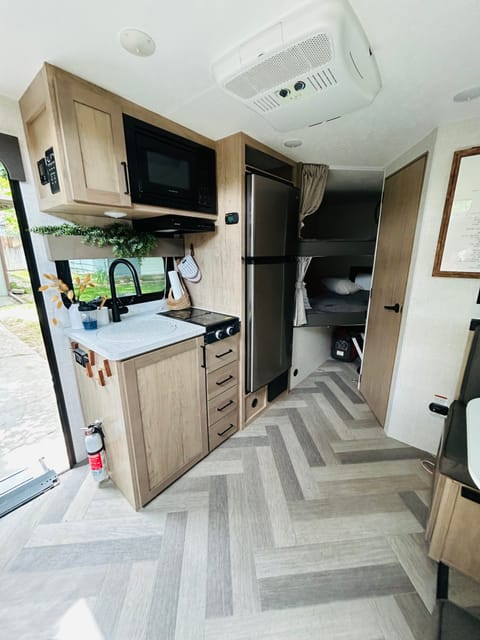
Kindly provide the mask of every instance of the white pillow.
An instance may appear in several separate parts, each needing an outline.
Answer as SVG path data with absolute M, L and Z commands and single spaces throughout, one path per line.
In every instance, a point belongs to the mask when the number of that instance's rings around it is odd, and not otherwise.
M 354 293 L 360 290 L 362 288 L 357 284 L 348 279 L 332 277 L 328 278 L 322 278 L 321 280 L 325 287 L 331 291 L 341 295 L 346 295 Z
M 370 273 L 360 273 L 356 275 L 355 279 L 355 283 L 358 285 L 361 290 L 370 291 L 371 289 L 372 278 L 372 274 Z

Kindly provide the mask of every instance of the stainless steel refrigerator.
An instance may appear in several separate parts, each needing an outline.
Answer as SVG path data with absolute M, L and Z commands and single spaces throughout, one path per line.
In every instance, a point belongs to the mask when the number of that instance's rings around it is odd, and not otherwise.
M 246 240 L 246 392 L 252 392 L 269 383 L 288 371 L 291 364 L 296 266 L 295 256 L 298 232 L 298 190 L 287 184 L 258 174 L 248 173 L 246 179 L 246 199 L 247 205 Z

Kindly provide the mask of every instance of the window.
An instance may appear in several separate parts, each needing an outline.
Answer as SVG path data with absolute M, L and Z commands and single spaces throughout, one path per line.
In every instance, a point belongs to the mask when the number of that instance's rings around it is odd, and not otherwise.
M 74 285 L 77 277 L 83 279 L 88 273 L 95 286 L 85 288 L 79 299 L 86 302 L 105 295 L 110 300 L 111 296 L 109 281 L 109 268 L 114 259 L 82 259 L 56 262 L 58 275 L 69 287 L 74 289 L 76 295 L 78 298 L 78 286 Z M 129 259 L 138 273 L 142 294 L 135 302 L 143 302 L 163 298 L 165 287 L 165 272 L 164 259 L 156 257 L 138 259 L 134 258 Z M 115 281 L 117 297 L 124 298 L 127 305 L 133 303 L 127 299 L 136 294 L 132 276 L 128 268 L 122 264 L 118 264 L 115 270 Z

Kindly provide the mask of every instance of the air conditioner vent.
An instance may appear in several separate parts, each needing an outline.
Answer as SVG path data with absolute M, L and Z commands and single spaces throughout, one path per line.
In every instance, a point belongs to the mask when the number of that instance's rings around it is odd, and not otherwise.
M 321 33 L 298 44 L 297 46 L 310 64 L 312 68 L 324 65 L 331 61 L 332 57 L 332 50 L 328 36 L 325 33 Z
M 307 82 L 317 91 L 324 90 L 332 87 L 337 84 L 336 78 L 332 71 L 329 68 L 313 74 L 307 77 Z
M 274 109 L 275 109 L 281 105 L 277 100 L 275 96 L 271 94 L 266 95 L 259 99 L 254 101 L 254 103 L 261 111 L 265 113 Z
M 243 99 L 248 99 L 259 93 L 267 91 L 300 75 L 308 72 L 317 66 L 328 63 L 332 57 L 332 51 L 327 34 L 316 34 L 316 35 L 276 54 L 264 60 L 225 84 L 225 88 Z
M 213 72 L 219 85 L 263 117 L 278 131 L 289 131 L 322 122 L 361 108 L 371 103 L 381 87 L 379 72 L 364 32 L 348 0 L 314 0 L 297 9 L 224 55 L 213 66 Z
M 225 85 L 226 89 L 239 97 L 245 100 L 250 99 L 258 93 L 257 89 L 252 85 L 248 77 L 247 73 L 241 75 L 236 77 Z

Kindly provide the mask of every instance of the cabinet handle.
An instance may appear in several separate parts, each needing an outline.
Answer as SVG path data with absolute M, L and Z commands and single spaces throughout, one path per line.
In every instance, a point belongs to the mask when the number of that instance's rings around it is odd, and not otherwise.
M 228 377 L 220 381 L 218 381 L 217 380 L 216 385 L 221 386 L 229 381 L 234 377 L 233 375 L 229 375 Z
M 219 433 L 217 431 L 217 436 L 222 436 L 235 426 L 234 424 L 230 424 L 225 430 Z
M 221 354 L 216 354 L 215 357 L 217 358 L 221 358 L 233 352 L 233 349 L 229 349 L 229 350 Z
M 228 407 L 233 404 L 234 404 L 234 402 L 233 400 L 229 400 L 223 407 L 218 407 L 217 410 L 218 412 L 222 412 Z
M 123 168 L 124 171 L 125 183 L 126 190 L 124 192 L 125 195 L 129 195 L 130 191 L 129 187 L 129 183 L 127 167 L 127 163 L 124 161 L 122 161 L 121 164 Z

